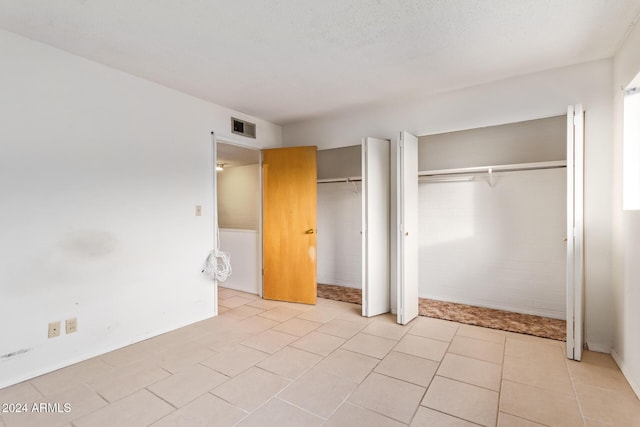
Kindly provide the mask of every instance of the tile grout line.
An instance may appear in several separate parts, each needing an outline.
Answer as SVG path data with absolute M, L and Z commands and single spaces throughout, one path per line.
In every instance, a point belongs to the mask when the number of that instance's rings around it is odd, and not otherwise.
M 507 346 L 508 336 L 505 335 L 502 358 L 502 362 L 500 370 L 500 380 L 498 394 L 498 401 L 496 417 L 496 426 L 499 421 L 502 392 L 502 387 L 504 379 L 504 367 L 506 359 L 506 350 Z
M 459 330 L 459 326 L 458 326 L 455 333 L 451 339 L 448 343 L 444 353 L 440 361 L 438 361 L 438 366 L 433 375 L 431 379 L 425 388 L 425 390 L 410 420 L 409 425 L 413 421 L 419 409 L 422 404 L 431 385 L 439 370 L 443 360 L 446 356 L 455 336 Z M 426 359 L 429 360 L 431 359 Z
M 173 413 L 176 410 L 180 409 L 180 408 L 170 402 L 146 387 L 144 389 L 161 400 L 168 404 L 175 409 L 171 412 Z M 203 395 L 201 395 L 185 403 L 185 405 L 189 403 L 190 403 L 198 398 Z M 135 394 L 134 392 L 132 395 Z
M 583 410 L 581 401 L 580 400 L 577 392 L 576 385 L 574 381 L 574 377 L 570 369 L 569 368 L 569 360 L 565 355 L 564 360 L 565 368 L 567 369 L 568 375 L 571 382 L 572 389 L 574 394 L 575 398 L 583 423 L 586 423 L 586 417 Z

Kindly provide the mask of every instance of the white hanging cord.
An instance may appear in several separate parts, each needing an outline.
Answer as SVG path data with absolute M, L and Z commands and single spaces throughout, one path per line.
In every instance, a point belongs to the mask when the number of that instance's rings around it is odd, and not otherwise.
M 220 250 L 220 240 L 219 229 L 217 221 L 217 215 L 215 215 L 216 220 L 214 223 L 214 232 L 217 238 L 214 244 L 214 248 L 209 254 L 205 260 L 202 268 L 202 272 L 213 279 L 217 281 L 223 282 L 231 275 L 232 271 L 230 260 L 230 254 Z M 211 131 L 213 150 L 213 164 L 216 165 L 216 149 L 217 147 L 215 133 Z M 214 188 L 214 197 L 213 204 L 214 212 L 217 212 L 217 206 L 216 193 Z M 217 182 L 214 175 L 214 187 Z M 214 174 L 217 172 L 214 169 Z
M 216 225 L 216 229 L 218 236 L 216 248 L 210 252 L 204 262 L 202 272 L 215 280 L 223 282 L 231 275 L 232 271 L 230 260 L 230 254 L 227 252 L 220 251 L 220 244 L 219 231 Z

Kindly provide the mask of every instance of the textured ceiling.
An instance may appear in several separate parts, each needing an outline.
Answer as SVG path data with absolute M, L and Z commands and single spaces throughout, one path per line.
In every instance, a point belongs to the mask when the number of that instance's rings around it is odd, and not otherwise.
M 612 56 L 640 11 L 640 0 L 324 0 L 318 1 L 262 0 L 0 0 L 0 27 L 195 96 L 281 124 L 288 123 L 368 104 L 377 104 L 470 86 L 509 77 Z

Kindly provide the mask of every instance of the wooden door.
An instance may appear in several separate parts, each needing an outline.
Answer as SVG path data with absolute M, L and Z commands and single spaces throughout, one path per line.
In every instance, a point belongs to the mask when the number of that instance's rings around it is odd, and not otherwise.
M 312 304 L 316 303 L 317 296 L 316 273 L 316 221 L 317 199 L 317 147 L 294 147 L 263 150 L 262 168 L 263 172 L 263 297 L 267 299 Z
M 390 308 L 389 245 L 389 234 L 390 196 L 389 191 L 390 145 L 389 141 L 375 138 L 364 138 L 362 145 L 362 254 L 363 259 L 362 268 L 362 281 L 363 285 L 362 312 L 363 316 L 369 317 L 389 312 Z

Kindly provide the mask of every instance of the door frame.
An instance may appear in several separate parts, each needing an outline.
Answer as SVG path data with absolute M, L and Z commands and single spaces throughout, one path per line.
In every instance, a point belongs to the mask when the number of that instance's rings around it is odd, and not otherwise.
M 259 165 L 259 183 L 260 193 L 258 203 L 259 214 L 257 236 L 257 261 L 256 259 L 257 271 L 258 294 L 261 298 L 263 294 L 263 283 L 262 270 L 263 266 L 262 245 L 262 184 L 263 180 L 262 173 L 262 149 L 258 147 L 250 145 L 226 136 L 218 137 L 214 131 L 211 132 L 212 142 L 212 158 L 213 162 L 212 166 L 213 172 L 213 212 L 212 216 L 213 226 L 213 244 L 215 249 L 217 243 L 219 234 L 218 219 L 218 208 L 217 175 L 216 169 L 217 161 L 217 148 L 219 143 L 230 145 L 258 152 L 259 156 L 258 167 Z M 218 315 L 218 281 L 214 279 L 214 285 L 215 315 Z

